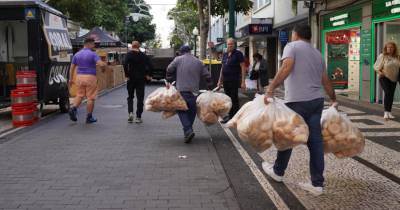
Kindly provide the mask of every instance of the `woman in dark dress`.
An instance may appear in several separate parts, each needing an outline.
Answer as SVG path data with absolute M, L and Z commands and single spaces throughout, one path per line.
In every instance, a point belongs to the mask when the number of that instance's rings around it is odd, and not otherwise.
M 269 85 L 268 75 L 267 68 L 267 63 L 265 59 L 263 59 L 262 55 L 258 53 L 256 53 L 253 55 L 254 65 L 253 63 L 252 71 L 258 71 L 258 86 L 264 91 L 265 91 L 265 87 Z

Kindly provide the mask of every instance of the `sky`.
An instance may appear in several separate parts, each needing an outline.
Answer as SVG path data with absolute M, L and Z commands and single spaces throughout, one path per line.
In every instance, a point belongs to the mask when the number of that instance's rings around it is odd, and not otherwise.
M 173 8 L 176 3 L 176 0 L 145 0 L 146 4 L 150 4 L 151 8 L 150 12 L 153 16 L 153 21 L 156 25 L 156 33 L 160 34 L 162 41 L 162 47 L 167 48 L 169 47 L 169 38 L 168 40 L 169 35 L 173 28 L 174 22 L 169 20 L 168 21 L 167 15 L 168 11 Z

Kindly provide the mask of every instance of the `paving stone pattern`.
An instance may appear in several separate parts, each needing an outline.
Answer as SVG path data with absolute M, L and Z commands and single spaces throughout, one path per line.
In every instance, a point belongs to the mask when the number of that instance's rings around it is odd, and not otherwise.
M 99 120 L 98 124 L 88 125 L 84 124 L 85 108 L 79 109 L 79 123 L 71 123 L 66 115 L 60 115 L 44 124 L 17 136 L 0 146 L 0 209 L 147 209 L 216 209 L 239 209 L 239 207 L 205 127 L 197 121 L 195 125 L 196 136 L 194 142 L 189 145 L 183 143 L 181 127 L 176 116 L 167 120 L 161 120 L 161 114 L 146 112 L 143 116 L 144 124 L 127 124 L 126 97 L 126 90 L 122 88 L 100 98 L 97 103 L 95 113 Z M 187 159 L 179 159 L 179 155 L 186 155 Z M 147 93 L 156 87 L 149 87 Z

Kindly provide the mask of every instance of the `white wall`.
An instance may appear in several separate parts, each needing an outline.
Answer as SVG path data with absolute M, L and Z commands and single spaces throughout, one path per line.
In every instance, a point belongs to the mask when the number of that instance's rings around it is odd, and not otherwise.
M 260 9 L 253 12 L 253 18 L 274 18 L 275 13 L 274 8 L 274 7 L 276 0 L 271 0 L 271 3 L 268 5 Z M 280 1 L 282 0 L 278 0 Z
M 304 8 L 304 2 L 300 2 L 299 0 L 297 7 L 297 15 L 292 9 L 292 0 L 276 0 L 275 3 L 275 11 L 274 24 L 278 24 L 288 20 L 295 17 L 296 16 L 308 13 L 308 8 Z

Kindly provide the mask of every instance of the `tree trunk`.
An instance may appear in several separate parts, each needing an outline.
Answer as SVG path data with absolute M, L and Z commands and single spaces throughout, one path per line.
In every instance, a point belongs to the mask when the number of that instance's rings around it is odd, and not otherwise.
M 207 1 L 203 0 L 196 0 L 197 6 L 199 13 L 200 31 L 200 53 L 199 58 L 202 59 L 206 58 L 207 42 L 209 26 L 209 18 Z

